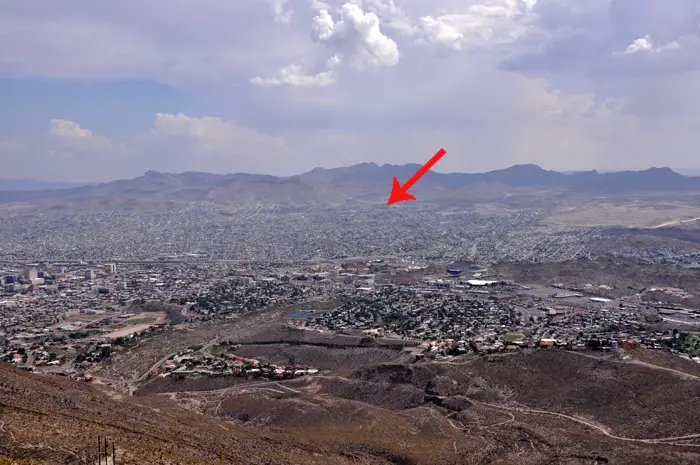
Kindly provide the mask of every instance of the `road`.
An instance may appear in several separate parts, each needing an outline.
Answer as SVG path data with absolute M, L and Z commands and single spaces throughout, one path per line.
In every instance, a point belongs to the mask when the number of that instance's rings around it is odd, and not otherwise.
M 169 359 L 177 355 L 181 351 L 177 351 L 169 354 L 163 357 L 153 364 L 151 367 L 138 377 L 133 380 L 129 382 L 129 395 L 131 396 L 135 391 L 138 387 L 138 383 L 143 381 L 154 371 Z M 215 337 L 204 345 L 201 350 L 203 351 L 208 349 L 214 345 L 218 342 L 218 337 Z
M 685 379 L 700 380 L 700 377 L 686 372 L 653 364 L 639 360 L 632 359 L 627 361 L 623 360 L 616 360 L 609 358 L 601 357 L 574 351 L 567 352 L 578 356 L 600 361 L 619 364 L 632 364 L 646 367 L 651 369 L 673 373 L 678 375 Z
M 691 447 L 700 447 L 700 444 L 679 444 L 674 441 L 692 439 L 700 439 L 700 433 L 682 436 L 661 438 L 633 438 L 618 436 L 611 433 L 604 428 L 595 424 L 570 415 L 542 410 L 520 407 L 508 406 L 496 404 L 486 403 L 469 399 L 473 404 L 513 412 L 532 414 L 549 415 L 567 419 L 586 426 L 599 432 L 610 438 L 622 441 L 656 444 L 664 444 Z
M 700 217 L 684 220 L 677 220 L 663 223 L 653 227 L 650 229 L 656 229 L 660 228 L 677 224 L 681 224 L 693 222 L 700 220 Z

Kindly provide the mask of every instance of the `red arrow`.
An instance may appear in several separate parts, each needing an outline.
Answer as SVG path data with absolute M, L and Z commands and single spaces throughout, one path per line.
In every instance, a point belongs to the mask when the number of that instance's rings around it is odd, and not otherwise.
M 416 200 L 415 197 L 407 192 L 420 178 L 424 175 L 446 154 L 445 150 L 441 148 L 427 163 L 425 163 L 402 187 L 396 177 L 393 177 L 393 184 L 391 193 L 387 203 L 387 205 L 403 201 L 412 200 Z

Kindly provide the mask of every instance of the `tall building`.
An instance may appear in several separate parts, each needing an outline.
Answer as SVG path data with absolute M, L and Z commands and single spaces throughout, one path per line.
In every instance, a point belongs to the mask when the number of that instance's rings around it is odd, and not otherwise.
M 116 264 L 114 263 L 110 263 L 105 265 L 104 264 L 104 268 L 107 273 L 112 274 L 116 274 L 117 268 Z
M 91 269 L 85 271 L 85 279 L 88 280 L 94 280 L 96 276 L 95 273 L 95 271 Z
M 27 273 L 27 277 L 30 281 L 38 278 L 38 270 L 34 268 L 31 268 Z

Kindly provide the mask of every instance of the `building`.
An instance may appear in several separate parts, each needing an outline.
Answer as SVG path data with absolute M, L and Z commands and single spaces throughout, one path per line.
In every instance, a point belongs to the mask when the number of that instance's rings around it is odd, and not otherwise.
M 84 275 L 86 280 L 94 280 L 96 276 L 95 271 L 91 269 L 85 271 L 85 275 Z
M 38 278 L 39 278 L 39 273 L 37 269 L 33 268 L 27 272 L 27 279 L 30 281 L 34 280 Z
M 110 263 L 105 265 L 104 264 L 104 268 L 107 273 L 112 275 L 116 274 L 117 268 L 116 264 L 114 263 Z
M 489 286 L 494 285 L 499 283 L 498 281 L 492 280 L 481 280 L 474 279 L 470 280 L 467 280 L 467 284 L 470 286 L 474 287 L 478 287 Z

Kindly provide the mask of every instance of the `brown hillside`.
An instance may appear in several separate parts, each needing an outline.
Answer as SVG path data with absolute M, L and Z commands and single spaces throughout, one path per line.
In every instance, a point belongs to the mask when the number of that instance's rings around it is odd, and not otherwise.
M 162 398 L 147 397 L 118 399 L 112 398 L 95 387 L 59 377 L 43 377 L 16 370 L 6 365 L 0 365 L 0 456 L 33 459 L 47 464 L 94 463 L 87 458 L 99 436 L 105 436 L 116 443 L 118 463 L 139 465 L 162 464 L 189 464 L 218 463 L 219 449 L 223 446 L 227 464 L 340 464 L 353 463 L 382 464 L 393 463 L 385 457 L 397 454 L 368 443 L 359 462 L 342 452 L 347 446 L 339 441 L 293 439 L 285 435 L 266 434 L 255 429 L 243 427 L 185 410 Z

